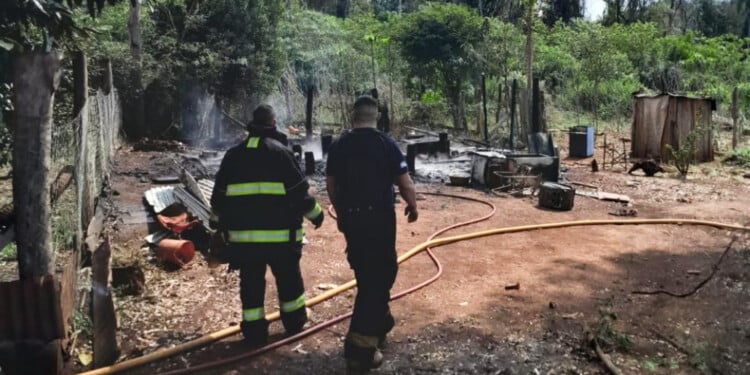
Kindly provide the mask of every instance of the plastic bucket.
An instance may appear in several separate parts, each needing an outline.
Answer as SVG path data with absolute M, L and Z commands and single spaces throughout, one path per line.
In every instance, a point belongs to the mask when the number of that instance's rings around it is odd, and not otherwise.
M 158 243 L 156 250 L 156 256 L 163 262 L 171 264 L 180 267 L 190 262 L 194 258 L 195 250 L 193 243 L 191 241 L 170 239 L 164 239 Z

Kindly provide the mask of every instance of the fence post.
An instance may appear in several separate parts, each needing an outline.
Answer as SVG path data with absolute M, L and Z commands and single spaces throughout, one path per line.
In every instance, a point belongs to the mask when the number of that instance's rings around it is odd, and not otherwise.
M 111 59 L 107 58 L 104 62 L 104 77 L 103 90 L 105 95 L 109 95 L 114 87 L 113 83 L 113 79 L 112 66 Z
M 73 115 L 78 116 L 80 112 L 85 106 L 87 100 L 88 90 L 88 83 L 87 60 L 84 51 L 75 51 L 73 58 L 73 70 L 74 86 Z

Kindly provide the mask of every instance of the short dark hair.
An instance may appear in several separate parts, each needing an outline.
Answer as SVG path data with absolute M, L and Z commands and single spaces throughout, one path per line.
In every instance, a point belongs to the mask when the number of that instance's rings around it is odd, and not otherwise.
M 276 117 L 274 109 L 270 105 L 266 104 L 260 104 L 255 109 L 252 114 L 253 118 L 249 124 L 251 126 L 270 126 L 274 125 L 274 121 Z
M 371 106 L 377 107 L 379 105 L 378 104 L 377 100 L 373 97 L 369 95 L 364 95 L 359 97 L 355 100 L 354 107 L 355 109 L 360 107 Z
M 378 101 L 371 96 L 366 95 L 358 97 L 354 103 L 353 110 L 353 121 L 372 121 L 377 120 L 378 110 Z

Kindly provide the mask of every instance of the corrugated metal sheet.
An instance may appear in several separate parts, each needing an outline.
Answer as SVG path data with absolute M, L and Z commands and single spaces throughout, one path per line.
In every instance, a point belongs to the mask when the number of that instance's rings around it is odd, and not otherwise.
M 175 188 L 174 186 L 165 186 L 163 187 L 156 187 L 149 190 L 144 193 L 146 199 L 149 204 L 154 208 L 154 212 L 158 214 L 159 213 L 169 206 L 177 202 L 174 192 Z
M 194 215 L 202 222 L 204 226 L 208 227 L 211 213 L 209 208 L 191 194 L 183 187 L 176 187 L 174 190 L 174 195 L 177 201 L 182 204 L 187 208 L 188 212 Z
M 203 196 L 204 201 L 206 202 L 210 202 L 211 200 L 212 195 L 215 183 L 215 181 L 207 179 L 202 179 L 198 181 L 198 186 Z
M 635 96 L 631 134 L 631 156 L 635 158 L 652 158 L 659 159 L 663 162 L 669 160 L 668 144 L 674 149 L 678 149 L 686 144 L 688 135 L 695 129 L 702 128 L 702 133 L 698 135 L 695 146 L 695 159 L 699 162 L 713 161 L 713 135 L 711 119 L 714 103 L 712 99 L 688 97 L 664 94 L 655 96 Z
M 10 282 L 0 283 L 0 340 L 9 340 L 36 339 L 44 341 L 50 341 L 63 338 L 65 334 L 59 297 L 59 286 L 53 276 L 46 276 L 39 282 L 18 280 Z
M 202 222 L 204 226 L 208 226 L 211 213 L 210 207 L 202 202 L 203 199 L 208 202 L 213 188 L 213 181 L 207 180 L 201 180 L 197 185 L 203 197 L 199 198 L 190 193 L 187 189 L 181 186 L 170 186 L 153 188 L 145 192 L 146 199 L 150 205 L 154 207 L 154 212 L 159 213 L 169 206 L 175 203 L 180 203 L 186 207 L 188 212 L 196 217 Z

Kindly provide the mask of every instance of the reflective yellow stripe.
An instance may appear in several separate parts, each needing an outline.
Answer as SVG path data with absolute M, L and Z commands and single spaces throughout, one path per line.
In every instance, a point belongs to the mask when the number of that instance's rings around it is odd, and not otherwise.
M 244 309 L 243 312 L 243 320 L 246 321 L 255 321 L 260 320 L 265 318 L 264 308 L 262 307 L 258 307 L 260 308 Z
M 281 311 L 287 313 L 289 313 L 297 310 L 305 306 L 305 300 L 304 293 L 294 300 L 286 302 L 283 302 L 281 306 Z
M 283 183 L 279 182 L 251 182 L 247 183 L 228 184 L 227 186 L 226 196 L 235 196 L 258 195 L 285 195 L 286 191 Z
M 289 234 L 290 230 L 229 230 L 229 242 L 236 243 L 278 243 L 289 242 L 290 238 Z M 304 232 L 302 228 L 296 230 L 295 237 L 295 242 L 301 242 Z
M 322 213 L 322 209 L 318 203 L 316 202 L 315 206 L 308 212 L 304 215 L 309 219 L 312 220 Z
M 260 138 L 258 137 L 250 137 L 247 143 L 247 148 L 257 148 L 259 144 Z

